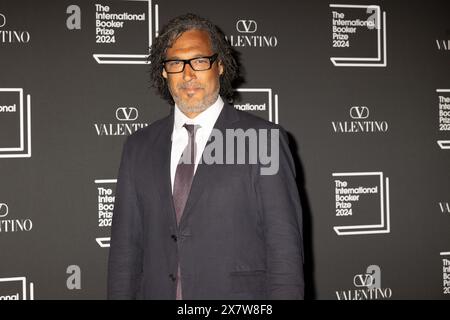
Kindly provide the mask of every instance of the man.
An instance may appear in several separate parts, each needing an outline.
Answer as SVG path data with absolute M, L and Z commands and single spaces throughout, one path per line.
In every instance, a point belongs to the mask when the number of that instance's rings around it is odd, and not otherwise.
M 302 229 L 301 207 L 295 181 L 294 165 L 287 143 L 286 133 L 279 126 L 234 108 L 222 100 L 232 95 L 231 81 L 237 77 L 237 64 L 222 33 L 208 21 L 193 14 L 188 14 L 173 19 L 163 28 L 151 49 L 151 75 L 153 84 L 164 98 L 175 105 L 171 114 L 130 136 L 124 146 L 117 187 L 111 239 L 108 280 L 108 299 L 302 299 L 304 295 Z M 243 163 L 235 158 L 253 159 L 256 155 L 249 138 L 244 151 L 229 148 L 229 140 L 225 145 L 217 143 L 231 133 L 247 133 L 251 131 L 271 134 L 258 145 L 263 149 L 269 144 L 270 153 L 277 155 L 275 169 L 263 173 L 269 163 L 262 161 Z

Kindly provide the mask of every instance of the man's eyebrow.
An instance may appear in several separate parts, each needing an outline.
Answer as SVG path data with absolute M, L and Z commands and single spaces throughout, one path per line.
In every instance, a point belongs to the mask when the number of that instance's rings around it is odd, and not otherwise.
M 165 60 L 186 60 L 202 57 L 208 56 L 207 54 L 200 53 L 193 55 L 191 58 L 187 59 L 180 58 L 179 56 L 174 56 L 166 58 Z
M 165 60 L 183 60 L 177 56 L 172 56 L 174 57 L 166 57 Z

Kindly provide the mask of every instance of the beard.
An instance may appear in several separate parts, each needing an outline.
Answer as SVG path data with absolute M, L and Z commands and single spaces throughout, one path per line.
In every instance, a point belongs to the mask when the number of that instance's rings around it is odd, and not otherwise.
M 218 97 L 220 89 L 218 86 L 217 89 L 213 93 L 204 96 L 201 100 L 189 99 L 182 99 L 180 96 L 176 95 L 172 92 L 172 97 L 176 104 L 183 113 L 201 113 L 215 103 Z M 203 89 L 201 86 L 189 84 L 181 84 L 176 87 L 180 90 L 191 88 L 199 88 Z

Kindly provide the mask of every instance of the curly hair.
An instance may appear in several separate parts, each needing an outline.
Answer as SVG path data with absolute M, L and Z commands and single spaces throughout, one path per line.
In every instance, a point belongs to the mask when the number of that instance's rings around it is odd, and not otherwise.
M 232 100 L 234 93 L 232 85 L 233 81 L 237 79 L 239 75 L 239 69 L 238 64 L 234 56 L 234 52 L 224 35 L 217 26 L 213 25 L 210 21 L 195 14 L 189 13 L 177 17 L 169 21 L 161 30 L 158 36 L 150 48 L 150 53 L 148 58 L 150 62 L 150 78 L 151 86 L 155 88 L 160 96 L 173 106 L 174 102 L 169 90 L 166 79 L 162 76 L 163 62 L 166 57 L 166 52 L 167 48 L 171 47 L 175 41 L 183 33 L 190 30 L 199 30 L 206 31 L 209 35 L 214 52 L 218 54 L 218 59 L 223 65 L 224 71 L 220 78 L 220 90 L 219 94 L 228 100 Z

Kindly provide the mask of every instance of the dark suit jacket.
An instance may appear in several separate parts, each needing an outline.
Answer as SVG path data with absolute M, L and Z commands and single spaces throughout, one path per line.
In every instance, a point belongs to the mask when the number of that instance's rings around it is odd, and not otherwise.
M 113 218 L 108 273 L 108 299 L 175 299 L 178 260 L 181 267 L 183 299 L 302 299 L 304 295 L 302 226 L 301 207 L 295 180 L 295 170 L 285 131 L 279 126 L 225 104 L 214 128 L 222 130 L 233 128 L 280 129 L 279 160 L 279 172 L 274 175 L 260 175 L 260 164 L 198 164 L 183 216 L 178 227 L 172 198 L 170 172 L 171 137 L 174 118 L 173 112 L 168 116 L 131 135 L 124 145 L 118 180 Z

